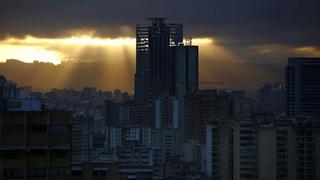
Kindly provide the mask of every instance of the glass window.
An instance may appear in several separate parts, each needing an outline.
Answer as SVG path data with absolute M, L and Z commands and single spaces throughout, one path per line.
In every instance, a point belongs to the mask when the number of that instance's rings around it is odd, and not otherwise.
M 47 126 L 45 125 L 32 125 L 31 127 L 31 131 L 37 133 L 43 133 L 47 132 Z
M 57 134 L 67 134 L 68 132 L 68 125 L 51 125 L 50 128 L 50 133 Z
M 53 176 L 67 176 L 71 173 L 68 172 L 70 172 L 68 168 L 66 167 L 54 167 L 50 168 L 50 175 Z
M 24 171 L 23 169 L 13 168 L 7 168 L 5 169 L 4 170 L 4 177 L 24 177 Z
M 47 168 L 28 168 L 27 171 L 27 176 L 30 177 L 46 177 L 47 175 Z

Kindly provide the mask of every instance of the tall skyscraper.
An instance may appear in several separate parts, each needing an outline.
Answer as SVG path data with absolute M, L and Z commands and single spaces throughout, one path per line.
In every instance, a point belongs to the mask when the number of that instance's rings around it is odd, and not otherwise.
M 179 97 L 183 97 L 184 96 L 188 93 L 193 93 L 197 91 L 198 89 L 198 46 L 187 45 L 185 46 L 176 46 L 171 48 L 172 50 L 172 55 L 174 59 L 175 67 L 174 75 L 175 79 L 174 89 L 175 93 L 175 96 Z
M 288 118 L 293 118 L 298 116 L 313 115 L 320 113 L 320 58 L 289 58 L 288 63 L 286 75 L 286 101 L 286 112 Z
M 151 24 L 143 25 L 138 25 L 136 29 L 136 63 L 135 86 L 135 99 L 138 104 L 143 104 L 147 102 L 150 97 L 154 97 L 161 94 L 165 92 L 173 94 L 174 90 L 174 80 L 173 76 L 174 68 L 174 63 L 170 57 L 170 46 L 178 45 L 183 43 L 183 28 L 182 24 L 165 24 L 165 18 L 148 18 L 151 20 Z
M 171 55 L 174 62 L 174 94 L 177 98 L 177 103 L 178 107 L 177 111 L 178 117 L 178 122 L 177 128 L 184 129 L 185 116 L 184 118 L 185 111 L 185 98 L 187 94 L 195 93 L 198 89 L 198 46 L 192 46 L 190 41 L 190 44 L 186 45 L 187 46 L 182 45 L 171 47 Z

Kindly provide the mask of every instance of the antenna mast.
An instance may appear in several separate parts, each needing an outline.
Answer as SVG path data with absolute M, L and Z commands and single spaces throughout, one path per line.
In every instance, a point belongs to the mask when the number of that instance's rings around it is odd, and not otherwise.
M 188 37 L 190 38 L 186 38 L 186 46 L 192 46 L 192 37 Z

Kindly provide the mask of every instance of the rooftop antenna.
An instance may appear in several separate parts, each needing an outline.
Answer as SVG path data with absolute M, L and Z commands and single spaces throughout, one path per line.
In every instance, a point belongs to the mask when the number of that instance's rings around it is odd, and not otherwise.
M 186 46 L 192 46 L 192 38 L 190 37 L 188 38 L 186 38 Z

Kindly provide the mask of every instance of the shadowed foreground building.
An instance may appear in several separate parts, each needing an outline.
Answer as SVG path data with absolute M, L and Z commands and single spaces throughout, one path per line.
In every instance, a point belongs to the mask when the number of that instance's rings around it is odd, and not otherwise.
M 113 161 L 105 160 L 101 160 L 99 161 L 87 162 L 85 163 L 73 164 L 72 169 L 72 180 L 107 180 L 105 179 L 112 180 L 118 180 L 119 178 L 118 171 L 118 163 Z
M 237 180 L 247 180 L 251 179 L 268 180 L 272 179 L 277 180 L 317 180 L 320 176 L 320 126 L 318 118 L 312 119 L 305 118 L 297 119 L 297 122 L 277 122 L 271 117 L 259 114 L 244 117 L 236 121 L 222 122 L 212 123 L 207 126 L 207 139 L 206 172 L 208 176 L 213 179 L 228 180 L 232 179 Z
M 0 140 L 0 179 L 56 179 L 62 180 L 71 178 L 71 129 L 71 113 L 66 111 L 5 111 L 1 113 Z

